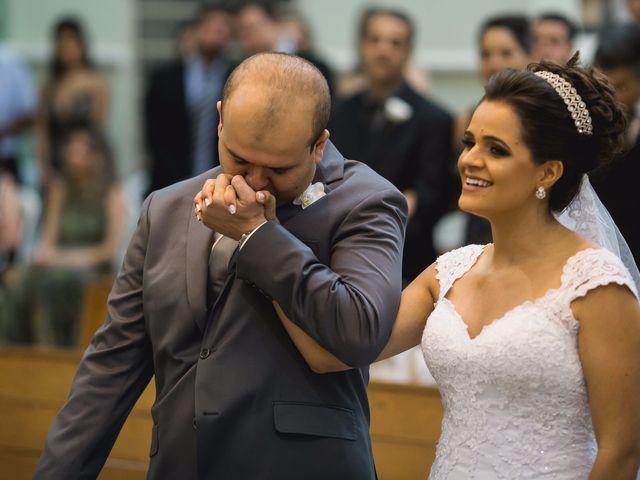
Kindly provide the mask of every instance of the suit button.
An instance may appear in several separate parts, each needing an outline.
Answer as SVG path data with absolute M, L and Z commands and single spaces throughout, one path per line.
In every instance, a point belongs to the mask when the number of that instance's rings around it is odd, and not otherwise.
M 201 350 L 200 355 L 199 354 L 200 359 L 205 359 L 211 354 L 211 350 L 209 348 L 205 348 Z

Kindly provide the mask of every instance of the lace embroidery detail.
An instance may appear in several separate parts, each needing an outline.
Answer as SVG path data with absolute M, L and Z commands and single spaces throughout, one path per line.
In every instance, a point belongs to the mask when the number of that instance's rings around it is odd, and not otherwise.
M 614 283 L 628 287 L 637 299 L 638 292 L 631 276 L 620 259 L 614 254 L 605 249 L 587 249 L 574 256 L 568 261 L 563 274 L 562 282 L 566 287 L 569 302 L 584 296 L 591 290 L 607 284 Z
M 436 259 L 436 277 L 440 285 L 439 300 L 443 299 L 455 281 L 467 272 L 475 262 L 485 248 L 483 245 L 469 245 L 447 252 Z
M 579 252 L 568 260 L 563 269 L 560 287 L 549 291 L 538 299 L 521 304 L 487 326 L 474 339 L 470 339 L 464 322 L 457 313 L 453 304 L 444 298 L 453 283 L 471 268 L 483 250 L 482 246 L 473 245 L 447 253 L 437 260 L 437 278 L 440 283 L 440 296 L 424 330 L 422 347 L 426 362 L 440 389 L 445 413 L 430 480 L 475 479 L 534 479 L 541 478 L 568 479 L 587 478 L 597 450 L 577 343 L 579 323 L 574 319 L 570 306 L 572 301 L 598 286 L 614 283 L 627 286 L 637 295 L 630 276 L 618 258 L 604 249 L 589 249 Z

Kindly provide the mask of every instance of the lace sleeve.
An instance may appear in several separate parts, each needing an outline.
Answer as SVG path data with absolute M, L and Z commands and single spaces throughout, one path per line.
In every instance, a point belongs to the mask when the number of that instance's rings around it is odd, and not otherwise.
M 567 286 L 568 298 L 569 302 L 584 296 L 590 291 L 598 287 L 614 283 L 628 288 L 638 300 L 638 292 L 632 277 L 622 262 L 617 256 L 606 249 L 587 249 L 573 257 L 567 265 L 563 277 L 562 283 Z
M 484 249 L 484 245 L 468 245 L 450 251 L 437 258 L 436 263 L 436 275 L 440 288 L 438 301 L 445 297 L 445 296 L 455 281 L 464 275 L 473 265 Z

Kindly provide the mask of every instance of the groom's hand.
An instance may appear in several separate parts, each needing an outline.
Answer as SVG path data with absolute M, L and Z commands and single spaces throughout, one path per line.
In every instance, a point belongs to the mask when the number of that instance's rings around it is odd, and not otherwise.
M 265 217 L 265 208 L 257 200 L 257 194 L 246 182 L 243 177 L 237 175 L 233 177 L 221 174 L 214 180 L 206 180 L 202 190 L 194 198 L 196 216 L 209 228 L 225 236 L 239 240 L 243 234 L 250 232 L 267 221 Z

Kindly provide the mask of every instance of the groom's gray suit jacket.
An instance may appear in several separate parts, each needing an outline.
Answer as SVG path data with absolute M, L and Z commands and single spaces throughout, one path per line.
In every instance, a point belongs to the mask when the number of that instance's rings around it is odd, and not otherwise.
M 83 356 L 68 399 L 51 428 L 34 478 L 63 480 L 97 477 L 129 411 L 154 374 L 157 396 L 152 409 L 153 425 L 149 479 L 277 479 L 373 479 L 375 475 L 369 435 L 369 412 L 367 398 L 368 366 L 387 342 L 399 303 L 401 283 L 401 257 L 406 215 L 405 198 L 390 184 L 361 163 L 344 159 L 329 142 L 314 180 L 324 183 L 327 195 L 305 209 L 288 204 L 277 212 L 282 225 L 271 222 L 258 229 L 232 261 L 231 273 L 216 303 L 207 308 L 208 261 L 213 233 L 193 217 L 193 198 L 207 178 L 216 176 L 218 169 L 151 194 L 144 203 L 139 223 L 108 301 L 108 318 Z M 312 372 L 288 337 L 272 307 L 271 299 L 277 300 L 291 319 L 345 362 L 358 368 L 340 373 L 320 375 Z

